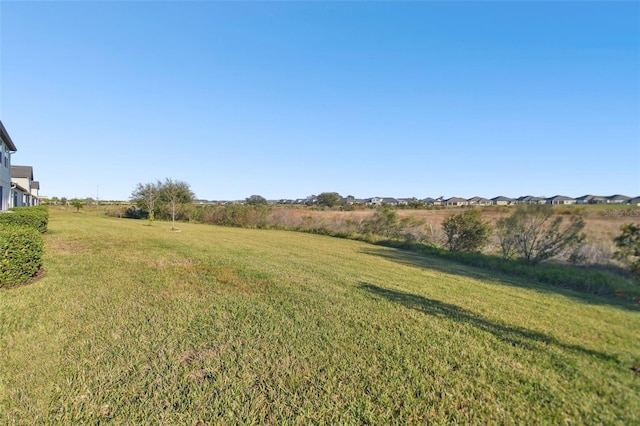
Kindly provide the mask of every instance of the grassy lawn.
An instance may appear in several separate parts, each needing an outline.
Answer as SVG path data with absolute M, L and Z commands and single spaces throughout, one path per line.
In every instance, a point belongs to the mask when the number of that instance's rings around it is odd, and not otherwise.
M 44 278 L 27 286 L 0 291 L 0 424 L 114 423 L 119 424 L 274 424 L 537 423 L 638 424 L 640 420 L 640 378 L 629 368 L 640 363 L 640 310 L 637 306 L 533 284 L 436 259 L 354 241 L 292 232 L 239 229 L 180 223 L 181 233 L 169 232 L 170 224 L 99 217 L 89 212 L 73 213 L 52 208 L 46 250 Z

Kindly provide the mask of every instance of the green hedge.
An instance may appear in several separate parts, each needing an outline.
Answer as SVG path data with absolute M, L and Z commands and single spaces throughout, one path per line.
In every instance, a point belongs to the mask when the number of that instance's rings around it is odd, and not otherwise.
M 39 271 L 42 265 L 42 260 L 44 249 L 44 243 L 42 234 L 35 228 L 28 226 L 24 226 L 0 224 L 0 287 L 7 287 L 25 283 Z
M 35 206 L 33 207 L 16 207 L 7 212 L 0 213 L 0 224 L 6 224 L 22 226 L 28 226 L 36 229 L 40 232 L 43 233 L 47 231 L 48 221 L 48 208 L 45 206 Z

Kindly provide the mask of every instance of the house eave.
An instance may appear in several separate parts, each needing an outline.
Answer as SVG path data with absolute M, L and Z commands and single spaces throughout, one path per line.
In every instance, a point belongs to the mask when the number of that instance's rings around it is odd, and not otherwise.
M 7 145 L 12 154 L 13 153 L 17 151 L 17 149 L 11 138 L 5 128 L 2 122 L 0 120 L 0 135 L 2 139 Z

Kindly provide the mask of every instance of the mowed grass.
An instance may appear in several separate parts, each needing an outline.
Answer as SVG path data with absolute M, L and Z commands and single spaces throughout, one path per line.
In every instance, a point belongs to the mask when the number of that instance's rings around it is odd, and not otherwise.
M 640 420 L 640 379 L 630 368 L 640 363 L 640 310 L 634 306 L 559 290 L 401 251 L 348 240 L 292 232 L 239 229 L 180 223 L 181 233 L 169 232 L 170 224 L 99 217 L 86 211 L 79 214 L 52 209 L 46 252 L 44 277 L 32 284 L 0 292 L 0 424 L 316 424 L 537 423 L 638 424 Z

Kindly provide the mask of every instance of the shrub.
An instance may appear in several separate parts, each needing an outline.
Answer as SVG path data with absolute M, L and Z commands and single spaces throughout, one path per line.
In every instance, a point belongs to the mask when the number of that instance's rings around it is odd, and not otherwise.
M 628 224 L 621 227 L 621 234 L 614 239 L 615 244 L 618 250 L 616 252 L 616 256 L 625 262 L 636 279 L 640 281 L 640 224 Z
M 201 214 L 202 218 L 201 220 L 210 223 L 218 225 L 248 228 L 264 228 L 268 227 L 271 210 L 270 206 L 263 204 L 252 205 L 232 204 L 222 206 L 215 206 L 211 208 L 207 208 L 204 213 Z
M 483 222 L 480 211 L 475 209 L 472 209 L 460 214 L 456 214 L 449 216 L 444 220 L 442 225 L 446 238 L 445 246 L 452 251 L 479 251 L 488 242 L 491 231 L 491 225 L 487 222 Z
M 42 233 L 46 232 L 48 224 L 48 208 L 45 206 L 36 206 L 34 207 L 17 207 L 13 208 L 8 212 L 0 213 L 0 224 L 16 225 L 21 226 L 28 226 L 36 229 Z
M 569 218 L 568 225 L 563 226 L 564 217 L 560 216 L 553 217 L 553 210 L 550 206 L 538 205 L 518 206 L 515 212 L 510 217 L 502 219 L 497 222 L 498 236 L 500 243 L 503 258 L 508 259 L 516 255 L 530 264 L 534 265 L 570 251 L 581 244 L 586 236 L 581 232 L 585 225 L 584 220 L 578 215 L 572 214 Z
M 398 238 L 400 235 L 401 226 L 398 216 L 394 208 L 388 205 L 383 205 L 377 209 L 374 215 L 363 223 L 363 231 L 367 234 L 375 235 L 390 238 Z
M 142 209 L 141 209 L 134 207 L 130 207 L 126 209 L 124 216 L 126 218 L 135 219 L 139 219 L 148 218 L 148 212 Z
M 24 226 L 0 224 L 0 287 L 18 285 L 26 282 L 38 272 L 42 265 L 42 259 L 44 248 L 43 238 L 40 232 L 32 226 Z

